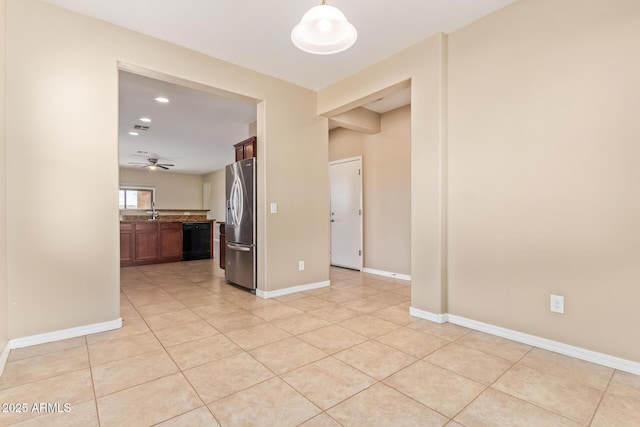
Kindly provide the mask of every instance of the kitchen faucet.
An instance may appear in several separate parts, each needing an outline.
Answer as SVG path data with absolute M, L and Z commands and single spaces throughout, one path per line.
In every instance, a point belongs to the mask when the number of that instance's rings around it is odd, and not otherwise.
M 155 202 L 152 202 L 152 220 L 157 220 L 159 216 L 159 212 L 156 210 L 155 206 Z

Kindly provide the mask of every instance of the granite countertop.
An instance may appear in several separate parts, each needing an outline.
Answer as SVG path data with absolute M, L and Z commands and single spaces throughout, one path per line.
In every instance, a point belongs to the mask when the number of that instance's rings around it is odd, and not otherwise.
M 207 219 L 205 215 L 164 215 L 160 214 L 154 222 L 215 222 L 215 219 Z M 121 222 L 153 222 L 149 220 L 153 217 L 150 215 L 122 215 L 120 219 Z
M 188 222 L 215 222 L 215 219 L 207 219 L 206 216 L 202 218 L 191 216 L 186 217 L 184 216 L 159 216 L 155 221 L 151 221 L 151 216 L 143 216 L 140 215 L 136 216 L 123 216 L 119 221 L 123 223 L 142 222 L 161 222 L 165 223 L 170 222 L 181 222 L 179 223 Z
M 207 219 L 207 214 L 210 210 L 200 209 L 156 209 L 156 212 L 159 214 L 157 218 L 154 222 L 214 222 L 215 220 L 211 219 Z M 129 209 L 120 211 L 120 222 L 151 222 L 151 210 L 147 209 Z

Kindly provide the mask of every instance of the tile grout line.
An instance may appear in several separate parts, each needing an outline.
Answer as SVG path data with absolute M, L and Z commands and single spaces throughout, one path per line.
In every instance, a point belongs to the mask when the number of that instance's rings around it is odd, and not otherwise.
M 36 379 L 31 381 L 24 382 L 13 386 L 2 389 L 0 389 L 0 392 L 8 391 L 13 389 L 27 385 L 31 385 L 39 382 L 49 380 L 60 377 L 77 372 L 81 371 L 89 368 L 77 368 L 79 369 L 74 369 L 67 371 L 62 372 L 48 377 Z M 85 402 L 80 402 L 83 403 Z
M 607 387 L 603 390 L 600 390 L 586 383 L 578 382 L 581 386 L 588 388 L 597 392 L 601 392 L 600 398 L 593 413 L 590 418 L 589 425 L 590 425 L 594 418 L 596 413 L 599 408 L 600 404 L 604 398 L 606 392 L 616 370 L 612 368 L 612 373 L 607 383 Z M 537 349 L 537 347 L 532 346 L 532 348 L 521 357 L 514 365 L 520 364 L 526 368 L 531 369 L 540 373 L 544 375 L 549 375 L 549 373 L 538 368 L 533 366 L 528 365 L 523 361 L 526 356 Z M 529 402 L 511 394 L 512 393 L 505 393 L 513 397 L 526 402 L 539 408 L 574 422 L 579 422 L 565 415 L 543 407 L 533 402 Z
M 537 347 L 530 346 L 532 347 L 517 360 L 513 362 L 512 366 L 508 369 L 501 375 L 491 384 L 487 388 L 491 388 L 496 391 L 507 395 L 515 399 L 537 408 L 548 413 L 570 421 L 574 423 L 580 423 L 564 415 L 547 408 L 543 407 L 536 403 L 523 399 L 508 392 L 503 391 L 495 388 L 492 386 L 497 382 L 517 365 L 521 363 L 524 358 Z M 545 373 L 544 372 L 534 368 L 524 365 L 539 372 Z
M 89 365 L 89 370 L 92 387 L 93 395 L 93 400 L 95 408 L 97 421 L 98 421 L 98 426 L 102 425 L 100 418 L 100 414 L 98 404 L 98 400 L 95 388 L 95 383 L 93 375 L 93 367 L 91 361 L 91 356 L 89 350 L 89 345 L 88 340 L 85 334 L 85 343 Z
M 614 368 L 608 381 L 607 385 L 603 392 L 593 413 L 588 424 L 590 426 L 593 422 L 603 401 L 612 382 L 614 377 L 617 370 L 615 369 Z
M 147 324 L 167 355 L 173 362 L 185 380 L 196 394 L 200 400 L 207 409 L 218 423 L 222 425 L 210 408 L 209 405 L 219 400 L 223 399 L 240 392 L 248 389 L 257 385 L 261 384 L 274 378 L 274 377 L 268 379 L 260 382 L 251 386 L 235 392 L 216 400 L 209 403 L 205 402 L 201 395 L 185 374 L 185 372 L 169 352 L 164 344 L 160 340 L 157 336 L 154 330 Z M 197 315 L 200 319 L 208 324 L 227 339 L 228 339 L 241 349 L 243 353 L 247 353 L 250 357 L 254 358 L 248 351 L 241 347 L 222 332 L 217 329 L 198 313 L 194 311 L 191 307 L 188 307 L 193 313 Z M 228 356 L 212 361 L 206 362 L 200 365 L 193 366 L 188 369 L 191 369 L 205 365 L 205 364 L 231 357 L 234 356 Z M 265 366 L 271 373 L 277 377 L 277 375 Z M 260 365 L 264 366 L 263 364 L 256 360 Z M 227 300 L 227 302 L 233 304 L 233 302 Z M 193 340 L 188 342 L 198 341 L 197 340 Z M 178 300 L 175 296 L 173 297 Z M 246 311 L 248 310 L 242 309 Z
M 508 372 L 527 354 L 533 349 L 531 348 L 516 361 L 501 359 L 511 363 L 511 365 L 501 374 L 489 384 L 485 386 L 484 390 L 481 392 L 457 412 L 450 420 L 454 420 L 463 412 L 474 402 L 490 389 L 496 390 L 491 387 L 501 378 Z M 531 404 L 532 403 L 522 400 L 515 396 L 512 396 L 513 397 L 524 402 Z M 480 350 L 472 349 L 473 350 L 479 351 L 485 354 L 489 354 Z M 490 356 L 498 357 L 499 356 L 491 355 Z M 457 345 L 462 345 L 461 343 Z M 468 346 L 464 348 L 469 348 Z
M 141 317 L 164 351 L 166 355 L 170 358 L 173 363 L 178 370 L 182 377 L 193 391 L 197 395 L 201 402 L 202 406 L 187 411 L 170 418 L 160 421 L 160 423 L 164 422 L 169 420 L 186 414 L 192 411 L 201 407 L 205 407 L 212 416 L 216 422 L 221 425 L 219 421 L 216 416 L 212 412 L 208 405 L 197 390 L 189 380 L 185 374 L 184 371 L 169 352 L 166 347 L 158 337 L 155 331 L 151 328 L 142 314 L 141 313 Z M 187 307 L 203 321 L 207 322 L 197 312 L 193 311 L 191 307 Z M 148 383 L 154 381 L 158 379 L 165 378 L 169 376 L 175 374 L 171 374 L 166 376 L 145 382 L 142 384 Z M 173 298 L 179 301 L 176 297 L 172 295 Z M 130 387 L 131 388 L 138 386 L 138 385 Z M 220 333 L 217 329 L 213 328 Z M 118 392 L 122 390 L 116 391 Z

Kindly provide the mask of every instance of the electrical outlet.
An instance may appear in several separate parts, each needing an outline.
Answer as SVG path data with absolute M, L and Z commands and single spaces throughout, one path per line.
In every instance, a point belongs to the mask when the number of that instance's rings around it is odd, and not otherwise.
M 299 271 L 303 271 L 305 269 L 304 260 L 300 260 L 302 261 L 299 261 Z
M 553 295 L 553 293 L 550 297 L 550 311 L 553 312 L 557 313 L 564 314 L 564 298 L 563 296 Z
M 270 203 L 270 213 L 273 214 L 277 213 L 277 203 Z

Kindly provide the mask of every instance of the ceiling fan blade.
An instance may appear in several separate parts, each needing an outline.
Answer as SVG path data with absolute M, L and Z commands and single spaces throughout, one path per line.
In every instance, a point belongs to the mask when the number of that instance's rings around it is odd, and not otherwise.
M 176 166 L 173 164 L 160 163 L 157 165 L 172 167 Z
M 146 163 L 134 162 L 130 162 L 127 164 L 134 165 L 145 166 L 148 164 Z
M 167 170 L 170 168 L 163 166 L 165 165 L 159 164 L 154 165 L 156 166 L 163 169 Z

